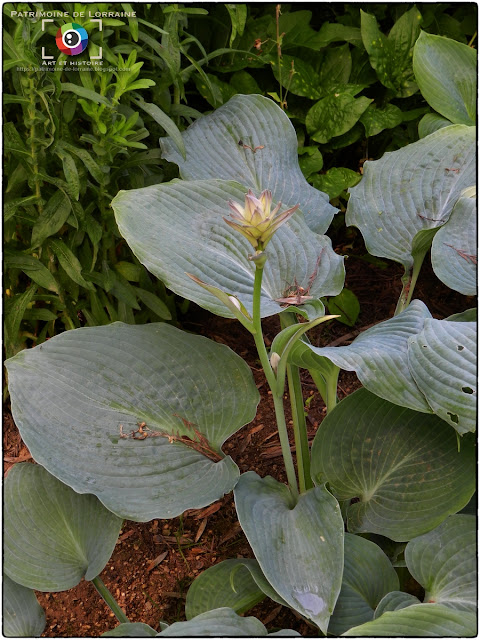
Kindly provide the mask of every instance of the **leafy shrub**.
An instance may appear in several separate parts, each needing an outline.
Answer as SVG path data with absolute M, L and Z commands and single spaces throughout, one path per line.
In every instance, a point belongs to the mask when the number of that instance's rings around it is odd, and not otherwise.
M 414 80 L 446 125 L 365 165 L 362 181 L 350 190 L 345 222 L 360 229 L 371 255 L 390 258 L 405 265 L 404 285 L 394 317 L 362 333 L 349 347 L 315 348 L 304 335 L 309 329 L 332 319 L 321 300 L 342 294 L 345 267 L 325 233 L 336 213 L 326 194 L 307 183 L 297 161 L 297 136 L 286 114 L 267 97 L 239 94 L 182 133 L 186 155 L 172 136 L 161 141 L 164 157 L 178 165 L 182 179 L 117 193 L 112 204 L 119 230 L 140 263 L 176 293 L 220 316 L 237 318 L 251 333 L 273 398 L 288 485 L 251 471 L 241 475 L 235 462 L 222 451 L 223 442 L 255 416 L 259 395 L 247 364 L 228 348 L 164 323 L 132 326 L 121 322 L 64 333 L 35 348 L 18 353 L 7 361 L 13 413 L 23 438 L 39 466 L 18 465 L 6 480 L 5 566 L 11 603 L 17 590 L 26 604 L 26 627 L 39 629 L 37 604 L 22 589 L 56 590 L 76 584 L 82 575 L 92 580 L 122 624 L 107 635 L 155 635 L 155 630 L 129 622 L 98 578 L 124 517 L 138 521 L 172 517 L 207 505 L 233 490 L 238 517 L 256 558 L 229 560 L 206 571 L 195 580 L 187 596 L 187 621 L 163 627 L 159 635 L 268 635 L 260 621 L 238 616 L 266 596 L 294 610 L 326 633 L 349 635 L 472 636 L 475 632 L 475 519 L 463 511 L 475 490 L 475 326 L 471 311 L 438 321 L 413 294 L 418 273 L 430 246 L 435 273 L 450 287 L 472 295 L 476 260 L 469 238 L 474 235 L 475 126 L 458 118 L 472 117 L 474 93 L 455 83 L 457 67 L 446 67 L 443 86 L 451 99 L 429 97 L 427 62 L 448 47 L 464 60 L 465 77 L 472 77 L 475 62 L 463 46 L 423 33 L 415 45 L 413 77 L 406 62 L 389 81 L 398 94 L 412 93 Z M 309 369 L 329 411 L 309 450 L 301 391 L 299 368 Z M 339 369 L 355 370 L 364 387 L 337 404 L 336 388 Z M 395 567 L 404 566 L 426 591 L 424 603 L 402 590 Z M 42 535 L 32 543 L 29 531 L 51 526 L 63 552 L 53 559 Z M 278 314 L 282 328 L 267 352 L 262 334 L 261 319 Z M 290 396 L 296 451 L 296 466 L 290 450 L 283 401 L 286 386 Z M 404 22 L 385 41 L 370 17 L 364 19 L 390 55 Z M 48 496 L 45 508 L 31 496 L 34 487 Z M 242 31 L 240 9 L 230 9 L 238 32 Z M 383 53 L 366 51 L 380 69 Z M 22 552 L 29 536 L 28 568 Z M 419 15 L 411 8 L 404 21 Z M 463 110 L 449 108 L 463 101 Z

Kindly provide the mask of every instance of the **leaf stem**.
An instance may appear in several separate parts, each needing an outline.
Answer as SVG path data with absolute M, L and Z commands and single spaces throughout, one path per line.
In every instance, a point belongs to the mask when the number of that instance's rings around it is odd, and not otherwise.
M 403 286 L 394 315 L 397 315 L 405 310 L 410 303 L 414 290 L 426 253 L 426 250 L 425 252 L 414 257 L 414 263 L 412 268 L 406 271 L 402 278 Z
M 270 364 L 262 333 L 261 318 L 261 290 L 263 274 L 263 267 L 256 266 L 253 296 L 253 307 L 252 311 L 253 323 L 255 331 L 253 335 L 258 354 L 268 383 L 272 394 L 280 441 L 288 482 L 292 494 L 296 499 L 298 496 L 298 489 L 295 468 L 289 442 L 288 433 L 285 417 L 283 401 L 283 394 L 278 392 L 277 385 L 277 379 Z
M 112 595 L 99 576 L 96 576 L 92 581 L 93 584 L 98 592 L 112 611 L 120 623 L 129 623 L 129 620 Z
M 322 375 L 319 371 L 313 370 L 308 370 L 323 399 L 327 410 L 327 414 L 331 412 L 335 407 L 337 403 L 337 385 L 340 368 L 333 365 L 332 368 L 331 375 Z
M 290 400 L 295 441 L 299 488 L 301 494 L 314 486 L 310 476 L 310 455 L 308 443 L 307 429 L 304 410 L 303 396 L 299 369 L 297 366 L 287 364 L 286 368 Z M 282 329 L 295 323 L 293 315 L 284 313 L 280 315 Z

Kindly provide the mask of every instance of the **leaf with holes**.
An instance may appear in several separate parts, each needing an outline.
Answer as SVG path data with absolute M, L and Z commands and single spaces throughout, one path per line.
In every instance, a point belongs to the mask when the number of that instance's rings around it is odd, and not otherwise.
M 285 209 L 298 204 L 310 228 L 317 233 L 325 233 L 337 209 L 329 204 L 327 196 L 308 185 L 298 166 L 297 141 L 295 130 L 288 117 L 272 100 L 258 95 L 236 95 L 213 113 L 198 120 L 182 134 L 188 157 L 184 161 L 173 142 L 168 138 L 161 139 L 160 143 L 165 158 L 179 165 L 181 177 L 185 180 L 206 180 L 214 178 L 237 181 L 257 194 L 266 189 L 272 190 L 274 201 L 281 201 Z
M 457 322 L 444 320 L 426 319 L 424 329 L 417 335 L 409 338 L 408 363 L 412 375 L 433 411 L 460 434 L 475 430 L 476 426 L 477 385 L 476 364 L 476 347 L 477 339 L 476 322 Z
M 278 594 L 295 610 L 311 620 L 325 633 L 340 589 L 343 566 L 343 522 L 337 501 L 323 486 L 312 489 L 301 495 L 296 503 L 287 487 L 270 477 L 261 478 L 253 471 L 242 475 L 234 490 L 235 502 L 239 520 L 264 575 Z
M 439 231 L 433 240 L 431 253 L 432 265 L 435 273 L 448 287 L 465 295 L 472 296 L 477 294 L 477 225 L 476 198 L 470 197 L 460 197 L 456 204 L 448 221 Z
M 226 439 L 254 417 L 259 397 L 250 369 L 245 362 L 228 348 L 205 338 L 186 333 L 164 323 L 132 326 L 120 322 L 106 326 L 82 328 L 64 333 L 33 349 L 25 350 L 7 362 L 13 414 L 24 441 L 35 459 L 64 482 L 80 493 L 94 493 L 111 511 L 131 520 L 146 521 L 156 518 L 174 517 L 187 509 L 204 507 L 231 491 L 240 473 L 232 459 L 221 452 L 221 445 Z
M 48 473 L 42 466 L 22 462 L 11 469 L 5 482 L 4 543 L 4 570 L 11 579 L 23 586 L 41 591 L 62 591 L 77 585 L 84 576 L 86 580 L 92 580 L 101 572 L 111 556 L 123 521 L 106 509 L 94 495 L 80 495 Z
M 119 228 L 140 261 L 168 287 L 178 294 L 223 317 L 234 317 L 233 313 L 213 294 L 193 281 L 190 274 L 238 299 L 251 314 L 255 265 L 247 259 L 252 247 L 247 240 L 223 220 L 229 213 L 228 200 L 244 203 L 245 189 L 237 183 L 220 180 L 176 181 L 162 184 L 138 190 L 121 191 L 112 202 Z M 268 258 L 264 268 L 261 307 L 262 317 L 278 314 L 283 309 L 281 300 L 289 289 L 300 287 L 309 288 L 309 295 L 316 299 L 326 295 L 335 295 L 342 290 L 344 278 L 343 258 L 334 252 L 329 237 L 313 234 L 297 211 L 291 218 L 276 231 L 266 250 Z
M 314 439 L 312 450 L 312 478 L 317 486 L 326 482 L 339 501 L 355 499 L 347 508 L 348 530 L 353 533 L 369 532 L 378 533 L 397 541 L 405 541 L 428 531 L 467 504 L 475 488 L 474 468 L 475 462 L 474 446 L 470 439 L 464 439 L 458 452 L 455 432 L 436 416 L 423 414 L 391 404 L 364 389 L 360 389 L 342 400 L 324 420 Z
M 355 372 L 365 388 L 390 402 L 429 414 L 432 411 L 423 394 L 418 388 L 410 370 L 408 362 L 408 339 L 418 334 L 423 328 L 425 319 L 432 317 L 424 303 L 415 299 L 404 312 L 363 332 L 349 346 L 331 347 L 316 347 L 304 342 L 297 344 L 293 349 L 289 359 L 295 365 L 309 369 L 323 370 L 325 358 L 344 370 Z
M 358 227 L 363 235 L 369 252 L 375 256 L 389 258 L 401 263 L 409 270 L 413 267 L 416 235 L 423 231 L 430 230 L 434 232 L 447 221 L 459 197 L 464 189 L 475 183 L 476 168 L 475 161 L 475 128 L 460 125 L 443 128 L 420 140 L 396 151 L 386 153 L 381 159 L 365 163 L 363 180 L 351 190 L 346 216 L 346 224 Z
M 474 516 L 457 514 L 450 516 L 440 525 L 431 531 L 410 541 L 405 548 L 405 560 L 410 573 L 425 590 L 425 602 L 443 604 L 457 610 L 476 611 L 477 599 L 476 521 Z

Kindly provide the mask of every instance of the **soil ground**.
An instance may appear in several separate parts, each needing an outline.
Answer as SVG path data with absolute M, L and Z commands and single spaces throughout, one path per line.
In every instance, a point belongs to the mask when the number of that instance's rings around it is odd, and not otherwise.
M 167 521 L 155 520 L 145 523 L 125 522 L 113 554 L 101 575 L 102 579 L 132 622 L 145 622 L 157 630 L 161 620 L 170 624 L 184 619 L 185 596 L 189 586 L 200 572 L 225 559 L 235 557 L 253 557 L 252 552 L 237 520 L 232 494 L 200 511 L 187 511 L 182 517 Z M 223 450 L 232 457 L 242 472 L 254 470 L 261 476 L 270 475 L 281 481 L 285 480 L 272 403 L 250 334 L 236 321 L 216 317 L 192 304 L 181 324 L 184 329 L 205 335 L 214 340 L 228 345 L 246 360 L 252 368 L 262 398 L 256 418 L 226 442 Z M 386 261 L 383 269 L 365 260 L 366 251 L 357 233 L 353 230 L 353 236 L 338 238 L 332 236 L 334 249 L 341 254 L 348 253 L 346 286 L 357 295 L 362 310 L 353 329 L 335 321 L 311 331 L 308 337 L 317 346 L 349 344 L 359 332 L 373 324 L 392 317 L 401 288 L 402 266 Z M 36 593 L 46 612 L 47 622 L 44 637 L 96 637 L 117 625 L 116 620 L 91 583 L 82 581 L 76 588 L 58 593 Z M 427 304 L 434 317 L 441 318 L 474 306 L 475 302 L 448 289 L 434 276 L 427 256 L 414 296 Z M 256 616 L 272 631 L 281 628 L 294 628 L 303 636 L 317 636 L 316 631 L 290 610 L 267 599 L 246 614 Z M 22 441 L 11 416 L 7 412 L 4 427 L 4 473 L 16 462 L 31 460 L 31 456 Z M 303 376 L 309 436 L 311 440 L 325 415 L 325 407 L 313 383 L 306 372 Z M 361 386 L 354 373 L 340 372 L 339 399 Z M 272 318 L 263 323 L 267 345 L 279 330 L 278 319 Z

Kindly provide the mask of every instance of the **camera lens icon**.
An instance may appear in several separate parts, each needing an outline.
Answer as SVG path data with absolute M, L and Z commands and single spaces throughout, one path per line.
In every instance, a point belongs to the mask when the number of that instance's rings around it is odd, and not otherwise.
M 85 29 L 80 25 L 76 23 L 67 23 L 59 29 L 56 35 L 56 44 L 61 52 L 67 55 L 78 55 L 84 51 L 88 43 L 88 35 Z

